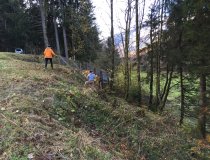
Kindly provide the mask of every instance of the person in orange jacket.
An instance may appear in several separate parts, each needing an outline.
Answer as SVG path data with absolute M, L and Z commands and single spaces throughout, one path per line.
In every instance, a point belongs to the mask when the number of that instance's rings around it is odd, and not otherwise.
M 51 64 L 51 68 L 53 69 L 53 65 L 52 58 L 56 55 L 52 49 L 51 50 L 51 46 L 48 46 L 44 51 L 45 65 L 45 70 L 47 68 L 48 60 L 49 60 Z

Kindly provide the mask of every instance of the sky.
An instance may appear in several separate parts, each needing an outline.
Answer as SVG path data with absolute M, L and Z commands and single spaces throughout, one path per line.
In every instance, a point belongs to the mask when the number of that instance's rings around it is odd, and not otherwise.
M 110 28 L 111 24 L 110 15 L 110 0 L 92 0 L 92 3 L 95 8 L 94 7 L 94 12 L 96 19 L 96 23 L 98 27 L 100 32 L 101 32 L 100 37 L 102 39 L 106 39 L 109 35 L 110 37 Z M 114 2 L 113 1 L 114 23 L 114 33 L 117 34 L 121 32 L 120 26 L 125 26 L 124 13 L 123 13 L 125 9 L 126 5 L 126 0 L 113 0 Z M 152 2 L 152 0 L 148 1 L 149 0 L 146 0 L 146 12 L 148 9 Z M 135 23 L 135 15 L 133 15 L 133 23 Z M 147 17 L 147 13 L 148 15 L 147 11 L 144 16 Z

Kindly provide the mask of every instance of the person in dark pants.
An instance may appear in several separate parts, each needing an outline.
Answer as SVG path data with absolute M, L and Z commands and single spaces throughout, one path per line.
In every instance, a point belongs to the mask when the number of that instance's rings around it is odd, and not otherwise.
M 49 60 L 51 64 L 51 68 L 53 69 L 53 64 L 52 59 L 55 55 L 54 51 L 52 50 L 50 46 L 49 46 L 45 49 L 44 53 L 45 63 L 45 70 L 47 68 L 48 60 Z

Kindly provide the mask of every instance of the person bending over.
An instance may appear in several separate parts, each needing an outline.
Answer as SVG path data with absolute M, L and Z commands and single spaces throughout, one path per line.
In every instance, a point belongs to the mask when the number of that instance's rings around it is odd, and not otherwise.
M 87 77 L 88 80 L 85 82 L 85 86 L 94 84 L 94 80 L 96 76 L 91 70 L 90 71 Z

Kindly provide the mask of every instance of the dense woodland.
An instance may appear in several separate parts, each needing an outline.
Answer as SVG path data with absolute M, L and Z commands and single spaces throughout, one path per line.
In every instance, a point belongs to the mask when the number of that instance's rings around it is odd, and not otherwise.
M 125 26 L 121 26 L 122 30 L 121 37 L 122 50 L 124 56 L 120 58 L 118 52 L 118 47 L 115 42 L 115 31 L 113 27 L 113 23 L 116 19 L 113 11 L 113 0 L 109 0 L 110 6 L 110 35 L 107 35 L 107 40 L 103 41 L 99 39 L 99 30 L 95 21 L 94 12 L 94 7 L 90 0 L 1 0 L 0 5 L 0 51 L 7 52 L 13 52 L 16 47 L 23 48 L 25 54 L 42 54 L 44 48 L 50 44 L 55 49 L 57 54 L 80 63 L 87 62 L 93 64 L 97 67 L 105 70 L 110 74 L 110 78 L 108 90 L 113 94 L 119 95 L 129 102 L 138 106 L 154 112 L 161 115 L 168 111 L 169 108 L 173 108 L 173 112 L 179 117 L 179 125 L 183 126 L 187 120 L 192 120 L 195 128 L 192 132 L 196 132 L 198 138 L 207 139 L 210 133 L 210 108 L 209 104 L 210 88 L 210 25 L 210 0 L 155 0 L 149 9 L 149 15 L 145 11 L 145 0 L 124 0 L 126 5 L 124 12 Z M 128 56 L 131 49 L 131 29 L 135 27 L 135 62 Z M 141 48 L 142 44 L 147 47 L 146 61 L 142 62 Z M 149 30 L 147 37 L 142 39 L 142 34 L 145 30 Z

